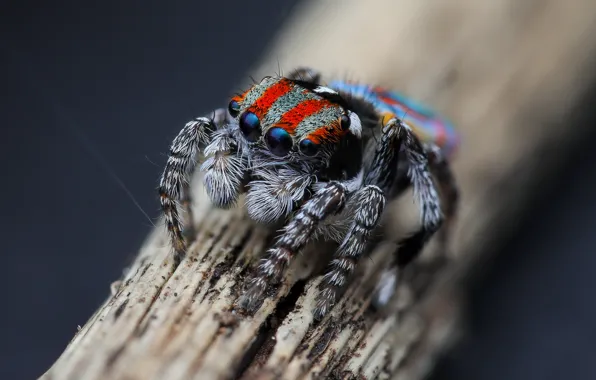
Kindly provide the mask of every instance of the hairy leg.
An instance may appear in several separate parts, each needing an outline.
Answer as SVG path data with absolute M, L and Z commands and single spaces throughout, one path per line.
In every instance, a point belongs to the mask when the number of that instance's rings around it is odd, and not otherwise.
M 388 121 L 388 124 L 393 124 L 398 125 L 399 131 L 399 137 L 402 142 L 401 148 L 404 152 L 408 167 L 408 176 L 414 191 L 414 195 L 420 208 L 421 214 L 421 224 L 419 229 L 411 235 L 401 241 L 396 252 L 396 263 L 398 267 L 402 267 L 408 264 L 419 255 L 426 244 L 439 228 L 441 227 L 443 220 L 439 196 L 434 183 L 429 167 L 427 155 L 422 145 L 411 129 L 404 124 L 399 119 L 395 118 Z
M 366 151 L 363 163 L 365 169 L 364 182 L 364 187 L 354 194 L 354 202 L 348 202 L 356 207 L 353 221 L 346 236 L 337 250 L 322 284 L 315 311 L 315 316 L 318 320 L 323 317 L 335 302 L 338 291 L 343 287 L 362 256 L 372 246 L 372 233 L 377 226 L 382 215 L 386 200 L 386 194 L 391 193 L 395 186 L 396 177 L 399 171 L 397 164 L 402 143 L 399 132 L 399 124 L 389 124 L 383 128 L 379 141 L 373 141 Z
M 298 67 L 289 73 L 286 77 L 293 80 L 298 80 L 316 84 L 320 83 L 321 75 L 318 71 L 308 67 Z
M 377 287 L 373 303 L 377 307 L 382 307 L 388 302 L 394 293 L 399 279 L 398 274 L 399 270 L 407 265 L 419 256 L 425 246 L 434 234 L 441 228 L 444 218 L 441 208 L 439 197 L 431 174 L 432 170 L 431 159 L 429 152 L 420 142 L 410 129 L 397 118 L 392 118 L 385 123 L 385 127 L 394 126 L 398 131 L 399 138 L 401 142 L 399 158 L 396 165 L 407 168 L 407 172 L 401 171 L 397 173 L 391 186 L 391 197 L 397 196 L 411 185 L 421 210 L 421 224 L 418 230 L 398 243 L 395 253 L 394 265 L 384 272 Z
M 368 248 L 372 233 L 378 225 L 385 206 L 385 197 L 382 190 L 374 185 L 368 185 L 356 192 L 353 199 L 349 204 L 357 207 L 353 221 L 346 235 L 335 254 L 328 271 L 324 277 L 314 313 L 316 319 L 321 319 L 335 303 L 337 292 L 341 290 L 353 272 L 359 260 Z
M 397 118 L 386 118 L 387 122 L 383 126 L 381 138 L 374 150 L 369 150 L 365 158 L 366 174 L 360 200 L 351 228 L 337 252 L 329 271 L 325 276 L 322 289 L 317 303 L 316 316 L 320 319 L 334 303 L 337 291 L 346 281 L 353 271 L 358 260 L 366 250 L 370 242 L 370 235 L 377 226 L 385 204 L 385 192 L 395 197 L 411 185 L 414 187 L 414 194 L 420 204 L 422 222 L 419 230 L 402 241 L 396 254 L 396 267 L 403 267 L 418 256 L 427 242 L 441 226 L 442 218 L 438 195 L 432 179 L 426 154 L 423 146 L 410 129 Z M 386 299 L 393 293 L 387 290 L 388 285 L 393 289 L 396 283 L 396 270 L 392 269 L 393 277 L 384 276 L 385 279 L 377 293 L 377 298 Z
M 191 178 L 194 172 L 200 150 L 208 144 L 211 136 L 223 120 L 227 111 L 221 109 L 215 111 L 212 117 L 200 117 L 187 123 L 176 137 L 171 145 L 165 168 L 160 180 L 159 191 L 161 207 L 164 214 L 170 239 L 175 252 L 175 261 L 181 260 L 186 250 L 186 242 L 183 235 L 183 229 L 179 209 L 179 201 L 190 209 L 191 200 L 189 187 Z M 190 212 L 188 219 L 192 224 L 192 216 Z
M 449 163 L 439 148 L 435 145 L 429 145 L 425 147 L 427 154 L 430 169 L 436 180 L 441 193 L 443 206 L 442 207 L 444 218 L 444 222 L 439 232 L 440 243 L 445 250 L 457 215 L 459 200 L 459 190 L 454 176 Z
M 253 310 L 256 304 L 262 297 L 269 284 L 277 282 L 295 255 L 300 250 L 310 241 L 315 230 L 319 223 L 329 216 L 341 211 L 345 203 L 347 189 L 341 182 L 329 182 L 327 186 L 316 192 L 297 212 L 283 230 L 282 234 L 278 237 L 272 248 L 268 250 L 266 258 L 262 259 L 256 270 L 256 274 L 250 282 L 247 290 L 240 301 L 242 307 L 249 310 Z

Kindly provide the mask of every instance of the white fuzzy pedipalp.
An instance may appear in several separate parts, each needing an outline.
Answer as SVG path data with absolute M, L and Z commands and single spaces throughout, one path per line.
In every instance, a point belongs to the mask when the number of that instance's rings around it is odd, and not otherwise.
M 306 189 L 310 186 L 313 180 L 312 176 L 303 174 L 290 169 L 283 169 L 279 170 L 269 169 L 265 167 L 254 172 L 259 179 L 250 182 L 246 198 L 246 206 L 249 217 L 257 222 L 266 223 L 274 223 L 287 216 L 294 210 L 294 203 L 304 198 Z

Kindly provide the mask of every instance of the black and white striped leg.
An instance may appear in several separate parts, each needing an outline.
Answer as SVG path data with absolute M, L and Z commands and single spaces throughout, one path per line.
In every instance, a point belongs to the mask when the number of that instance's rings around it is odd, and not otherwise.
M 454 175 L 448 162 L 441 151 L 440 148 L 433 144 L 424 147 L 427 153 L 430 169 L 436 180 L 441 193 L 442 203 L 442 210 L 444 217 L 444 221 L 438 233 L 441 245 L 445 250 L 456 218 L 459 204 L 459 190 Z
M 399 119 L 394 117 L 388 120 L 383 127 L 383 133 L 373 158 L 368 164 L 369 169 L 365 178 L 365 184 L 376 184 L 392 198 L 396 196 L 408 187 L 413 185 L 414 195 L 421 209 L 421 225 L 420 229 L 400 242 L 400 247 L 396 253 L 396 262 L 398 266 L 404 266 L 417 257 L 426 243 L 441 226 L 443 219 L 438 192 L 433 181 L 425 148 L 409 127 Z M 407 168 L 407 172 L 403 173 L 403 168 Z
M 427 152 L 424 147 L 409 127 L 396 118 L 387 121 L 386 127 L 392 125 L 397 127 L 401 146 L 400 159 L 406 161 L 400 163 L 407 166 L 407 172 L 408 182 L 398 176 L 394 179 L 404 185 L 408 183 L 413 186 L 414 195 L 421 210 L 421 224 L 418 230 L 398 243 L 394 258 L 394 266 L 383 274 L 377 288 L 373 303 L 377 307 L 382 307 L 389 301 L 394 292 L 398 282 L 399 271 L 419 256 L 425 246 L 431 238 L 440 228 L 444 219 L 441 209 L 439 196 L 432 177 Z M 391 191 L 398 192 L 404 189 L 401 184 L 398 189 L 394 187 Z
M 335 302 L 338 291 L 343 287 L 354 270 L 360 257 L 370 248 L 372 241 L 372 233 L 377 226 L 382 215 L 387 197 L 386 193 L 392 191 L 396 180 L 401 143 L 399 132 L 399 124 L 392 123 L 384 126 L 379 142 L 374 145 L 374 150 L 370 150 L 364 161 L 365 170 L 364 187 L 355 194 L 349 202 L 357 207 L 352 224 L 348 232 L 337 251 L 328 271 L 324 278 L 315 311 L 315 316 L 318 320 L 325 315 Z M 408 187 L 410 182 L 405 181 Z
M 175 259 L 178 263 L 185 254 L 187 245 L 183 234 L 183 230 L 179 207 L 181 201 L 189 207 L 191 203 L 190 192 L 190 181 L 195 168 L 200 150 L 209 143 L 211 133 L 216 129 L 214 118 L 200 117 L 192 121 L 188 122 L 175 138 L 170 148 L 168 157 L 164 171 L 161 177 L 158 190 L 160 198 L 161 209 L 164 214 L 168 232 L 175 254 Z M 219 110 L 215 113 L 223 112 Z
M 315 193 L 313 197 L 301 207 L 284 228 L 282 233 L 277 239 L 273 247 L 268 250 L 266 258 L 262 259 L 256 270 L 256 274 L 250 282 L 247 290 L 240 301 L 240 306 L 251 311 L 262 297 L 269 284 L 277 282 L 293 258 L 312 238 L 314 232 L 319 223 L 329 216 L 341 211 L 345 203 L 347 188 L 339 182 L 334 181 Z
M 396 264 L 398 268 L 407 265 L 419 255 L 426 244 L 435 233 L 441 227 L 443 220 L 439 196 L 430 171 L 427 156 L 423 146 L 409 127 L 404 124 L 398 119 L 393 119 L 388 122 L 399 124 L 399 134 L 402 145 L 401 149 L 404 151 L 408 166 L 408 176 L 413 187 L 415 197 L 420 208 L 421 218 L 421 224 L 419 230 L 401 241 L 396 252 Z
M 385 194 L 390 194 L 395 182 L 399 170 L 398 159 L 405 155 L 399 151 L 402 145 L 400 138 L 400 125 L 395 123 L 387 123 L 383 127 L 379 142 L 374 145 L 374 153 L 369 153 L 364 160 L 365 169 L 364 185 L 374 185 L 380 188 Z
M 350 204 L 354 204 L 357 208 L 354 215 L 354 219 L 344 239 L 338 249 L 327 273 L 323 279 L 314 314 L 316 319 L 321 319 L 335 303 L 337 294 L 343 287 L 353 272 L 359 260 L 368 248 L 372 233 L 378 225 L 385 206 L 385 197 L 383 191 L 375 185 L 368 185 L 356 192 L 354 198 L 350 200 Z

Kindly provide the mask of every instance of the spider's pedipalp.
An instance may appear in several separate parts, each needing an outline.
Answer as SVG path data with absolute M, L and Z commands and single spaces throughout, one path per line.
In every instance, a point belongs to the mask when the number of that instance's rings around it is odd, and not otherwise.
M 252 171 L 261 179 L 250 181 L 250 189 L 247 194 L 245 203 L 248 215 L 254 220 L 266 224 L 274 224 L 287 217 L 294 211 L 295 205 L 305 198 L 306 194 L 314 179 L 312 175 L 302 173 L 290 167 L 282 169 L 266 167 L 256 168 Z
M 213 133 L 210 144 L 205 149 L 205 160 L 201 166 L 201 170 L 204 174 L 203 182 L 208 195 L 214 205 L 221 208 L 229 208 L 234 206 L 242 190 L 242 183 L 247 169 L 248 161 L 248 157 L 241 152 L 242 148 L 238 143 L 238 139 L 235 135 L 233 126 L 227 126 Z

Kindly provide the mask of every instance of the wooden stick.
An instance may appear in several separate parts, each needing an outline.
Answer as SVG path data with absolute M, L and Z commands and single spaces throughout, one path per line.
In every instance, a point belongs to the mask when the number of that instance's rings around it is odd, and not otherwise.
M 480 2 L 472 0 L 434 1 L 430 0 L 370 1 L 313 1 L 305 3 L 271 49 L 265 62 L 253 71 L 259 74 L 272 74 L 279 66 L 287 71 L 297 65 L 312 65 L 328 76 L 339 75 L 396 88 L 437 108 L 451 118 L 462 132 L 462 149 L 453 165 L 463 196 L 449 261 L 438 265 L 431 246 L 414 267 L 386 312 L 373 314 L 367 307 L 380 268 L 386 264 L 391 248 L 383 245 L 364 263 L 340 302 L 322 322 L 314 325 L 311 313 L 319 277 L 313 275 L 312 258 L 321 256 L 321 251 L 304 253 L 294 264 L 278 290 L 269 297 L 253 317 L 236 314 L 233 307 L 250 263 L 264 251 L 269 232 L 249 222 L 241 208 L 227 211 L 213 210 L 197 183 L 195 214 L 200 229 L 187 257 L 174 269 L 163 227 L 153 231 L 125 277 L 113 286 L 113 293 L 81 329 L 42 379 L 247 379 L 374 378 L 419 379 L 432 367 L 433 359 L 451 342 L 461 306 L 455 281 L 462 273 L 473 270 L 474 259 L 490 253 L 490 243 L 519 213 L 533 183 L 551 169 L 558 157 L 589 129 L 560 127 L 593 78 L 591 72 L 596 42 L 596 3 L 590 0 L 561 0 Z M 392 225 L 403 226 L 408 220 L 407 199 L 393 208 Z

